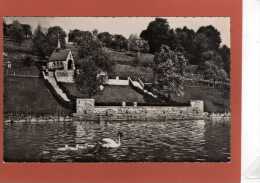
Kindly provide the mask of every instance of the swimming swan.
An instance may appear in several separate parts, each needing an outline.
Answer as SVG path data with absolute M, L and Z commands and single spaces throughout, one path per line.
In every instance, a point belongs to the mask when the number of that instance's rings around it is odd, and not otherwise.
M 66 144 L 65 146 L 57 149 L 59 151 L 77 151 L 81 149 L 93 148 L 96 146 L 88 144 L 87 143 L 83 145 L 76 144 L 76 146 L 75 147 L 71 147 Z
M 118 134 L 118 140 L 117 142 L 112 139 L 108 138 L 106 138 L 102 139 L 100 143 L 101 143 L 101 147 L 108 148 L 117 148 L 121 146 L 121 140 L 122 134 L 120 131 Z
M 59 151 L 66 151 L 70 149 L 70 147 L 66 144 L 65 146 L 57 149 Z

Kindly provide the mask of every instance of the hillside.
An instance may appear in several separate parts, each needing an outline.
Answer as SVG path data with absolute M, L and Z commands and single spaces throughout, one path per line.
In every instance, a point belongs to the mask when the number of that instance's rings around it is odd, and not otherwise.
M 57 112 L 69 114 L 71 111 L 61 106 L 59 102 L 55 99 L 41 78 L 17 77 L 5 77 L 4 82 L 4 112 L 22 112 L 45 113 L 52 113 Z M 149 54 L 140 54 L 138 64 L 136 64 L 136 54 L 133 52 L 119 52 L 107 49 L 106 50 L 111 60 L 115 63 L 113 66 L 113 71 L 109 74 L 111 77 L 120 76 L 120 78 L 126 78 L 129 76 L 134 79 L 139 78 L 146 82 L 151 82 L 153 79 L 153 74 L 151 66 L 153 61 L 153 55 Z M 205 111 L 212 112 L 223 112 L 229 110 L 229 90 L 223 89 L 200 87 L 195 87 L 185 86 L 185 95 L 182 97 L 176 97 L 174 101 L 186 103 L 193 99 L 204 100 L 205 106 Z M 26 75 L 39 76 L 39 70 L 35 65 L 25 66 L 23 62 L 24 58 L 29 57 L 38 58 L 32 54 L 32 43 L 28 40 L 20 45 L 11 41 L 4 41 L 4 50 L 8 56 L 3 60 L 12 62 L 12 70 L 7 74 Z M 121 96 L 120 90 L 118 90 L 117 96 Z M 73 52 L 76 53 L 77 49 L 73 48 Z
M 28 57 L 33 58 L 34 61 L 38 61 L 38 57 L 32 54 L 32 40 L 27 40 L 20 44 L 14 42 L 10 40 L 4 39 L 4 53 L 5 51 L 4 63 L 11 62 L 11 68 L 7 69 L 5 65 L 4 86 L 4 113 L 24 113 L 41 114 L 60 113 L 69 114 L 73 112 L 61 106 L 59 102 L 55 99 L 51 92 L 46 86 L 43 79 L 39 78 L 40 72 L 36 65 L 34 63 L 30 64 L 25 64 L 24 60 Z
M 4 112 L 7 113 L 12 112 L 17 112 L 37 114 L 45 114 L 58 113 L 69 114 L 73 112 L 61 106 L 55 99 L 49 90 L 46 86 L 42 78 L 35 78 L 13 77 L 9 77 L 4 79 Z
M 206 112 L 225 112 L 230 111 L 230 107 L 229 90 L 225 89 L 221 89 L 204 87 L 193 87 L 185 86 L 184 91 L 184 96 L 182 97 L 176 97 L 174 100 L 177 102 L 187 102 L 191 100 L 203 100 L 204 102 L 204 107 Z
M 32 52 L 32 44 L 33 44 L 31 39 L 26 40 L 21 43 L 21 44 L 14 42 L 14 41 L 7 38 L 4 38 L 4 52 L 17 52 L 31 54 Z
M 139 66 L 135 66 L 120 64 L 115 64 L 113 67 L 113 72 L 109 73 L 109 75 L 113 77 L 118 76 L 121 78 L 123 78 L 127 79 L 129 76 L 134 79 L 140 78 L 142 81 L 147 82 L 152 82 L 153 78 L 153 72 L 151 68 L 149 67 Z
M 149 53 L 141 53 L 137 54 L 136 52 L 130 51 L 121 52 L 117 51 L 107 48 L 104 49 L 104 50 L 109 57 L 111 61 L 112 61 L 117 64 L 132 65 L 132 66 L 136 65 L 141 66 L 152 66 L 154 57 L 154 55 Z

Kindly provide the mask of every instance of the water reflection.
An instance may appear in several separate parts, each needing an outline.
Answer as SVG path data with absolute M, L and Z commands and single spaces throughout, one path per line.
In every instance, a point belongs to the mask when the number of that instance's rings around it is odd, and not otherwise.
M 147 122 L 141 121 L 129 122 L 104 121 L 98 122 L 54 122 L 36 123 L 32 124 L 28 123 L 23 123 L 5 124 L 4 137 L 4 155 L 5 161 L 57 161 L 64 162 L 68 161 L 73 162 L 77 161 L 84 162 L 118 162 L 123 161 L 144 162 L 173 162 L 216 161 L 229 161 L 230 157 L 230 126 L 226 125 L 209 123 L 202 120 L 190 121 L 173 121 L 161 122 L 155 121 Z M 58 148 L 66 145 L 73 146 L 77 144 L 82 145 L 86 143 L 95 145 L 100 139 L 105 138 L 117 139 L 117 134 L 119 130 L 123 133 L 122 143 L 120 147 L 115 149 L 93 148 L 82 149 L 77 151 L 57 151 Z

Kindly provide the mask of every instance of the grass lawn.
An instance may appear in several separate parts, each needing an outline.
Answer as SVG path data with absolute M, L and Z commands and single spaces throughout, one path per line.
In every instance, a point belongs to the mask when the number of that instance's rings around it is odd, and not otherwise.
M 203 100 L 204 102 L 204 110 L 208 112 L 225 112 L 230 111 L 230 103 L 229 90 L 225 89 L 221 89 L 204 87 L 187 87 L 187 85 L 184 89 L 184 96 L 182 97 L 177 97 L 176 96 L 175 101 L 180 102 L 187 102 L 190 100 Z
M 153 62 L 154 55 L 149 53 L 139 53 L 141 54 L 137 57 L 137 53 L 136 52 L 128 51 L 122 52 L 116 51 L 106 48 L 105 51 L 108 55 L 111 61 L 115 62 L 114 63 L 126 65 L 135 65 L 135 62 L 136 58 L 138 58 L 138 66 L 150 66 L 154 63 Z
M 115 64 L 113 67 L 113 72 L 109 74 L 113 76 L 120 76 L 120 78 L 124 78 L 125 80 L 129 76 L 134 79 L 137 79 L 139 77 L 142 81 L 147 82 L 151 82 L 153 79 L 153 72 L 151 68 L 150 67 L 136 66 L 127 65 L 119 64 Z
M 43 78 L 19 78 L 9 77 L 4 79 L 4 112 L 19 112 L 26 113 L 26 112 L 50 114 L 51 113 L 64 113 L 68 114 L 72 112 L 71 111 L 63 107 L 58 103 L 45 85 Z

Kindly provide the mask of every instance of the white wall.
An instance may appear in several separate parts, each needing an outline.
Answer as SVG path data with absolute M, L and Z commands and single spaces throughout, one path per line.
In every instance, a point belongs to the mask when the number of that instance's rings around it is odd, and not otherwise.
M 246 183 L 252 181 L 245 179 L 245 175 L 249 166 L 250 166 L 257 156 L 260 156 L 260 0 L 244 0 L 243 5 L 243 63 L 242 67 L 243 72 L 242 75 L 243 87 L 242 91 L 243 95 L 242 100 L 242 182 Z

